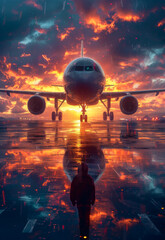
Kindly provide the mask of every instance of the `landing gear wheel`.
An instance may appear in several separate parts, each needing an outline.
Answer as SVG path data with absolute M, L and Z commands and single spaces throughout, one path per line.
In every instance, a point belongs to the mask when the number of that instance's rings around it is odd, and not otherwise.
M 80 115 L 80 122 L 83 122 L 83 115 Z
M 87 122 L 87 115 L 85 115 L 85 122 Z
M 107 119 L 107 113 L 105 112 L 103 112 L 103 120 L 106 121 Z
M 52 121 L 55 121 L 56 120 L 56 116 L 55 112 L 52 112 Z
M 59 117 L 59 121 L 62 121 L 62 112 L 59 112 L 58 119 Z
M 114 119 L 114 113 L 112 112 L 110 112 L 110 120 L 113 121 Z

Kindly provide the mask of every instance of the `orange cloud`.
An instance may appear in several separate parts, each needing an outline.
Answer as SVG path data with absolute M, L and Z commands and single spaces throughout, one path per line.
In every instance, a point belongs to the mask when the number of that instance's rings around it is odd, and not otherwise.
M 75 56 L 75 58 L 80 56 L 80 50 L 72 50 L 70 51 L 65 51 L 64 57 L 65 61 L 67 58 L 68 63 L 69 62 L 73 60 L 73 56 Z M 84 50 L 84 54 L 88 53 L 87 52 L 85 48 Z
M 42 6 L 41 5 L 36 3 L 35 0 L 28 0 L 24 3 L 27 5 L 30 5 L 40 10 L 42 10 Z
M 45 69 L 47 66 L 43 64 L 39 63 L 38 66 L 40 66 Z
M 108 31 L 110 33 L 116 28 L 115 25 L 115 16 L 112 22 L 111 23 L 107 23 L 107 21 L 105 20 L 103 20 L 99 17 L 101 16 L 96 15 L 98 16 L 87 16 L 84 20 L 86 25 L 92 28 L 93 28 L 93 29 L 95 33 L 99 33 L 103 31 Z
M 123 69 L 127 67 L 133 67 L 136 62 L 138 62 L 138 59 L 136 58 L 132 58 L 132 59 L 127 60 L 129 61 L 123 61 L 119 62 L 119 64 L 121 67 Z
M 32 67 L 28 64 L 23 65 L 21 66 L 23 67 L 27 68 L 26 67 L 30 68 Z
M 107 7 L 106 5 L 104 6 L 100 6 L 100 7 L 102 11 L 102 17 L 99 15 L 97 10 L 93 10 L 93 12 L 84 16 L 81 12 L 81 17 L 83 20 L 82 22 L 80 19 L 79 23 L 81 24 L 85 24 L 88 27 L 93 28 L 93 29 L 95 33 L 99 33 L 103 31 L 107 31 L 107 32 L 111 33 L 112 31 L 117 29 L 116 24 L 116 23 L 119 19 L 123 21 L 136 22 L 141 20 L 144 16 L 144 14 L 139 14 L 132 12 L 124 12 L 120 9 L 116 9 L 114 6 L 113 10 L 117 13 L 112 14 L 114 15 L 109 16 L 109 12 L 107 11 Z M 111 22 L 106 20 L 108 18 L 106 17 L 111 17 Z
M 18 72 L 20 75 L 24 75 L 25 73 L 25 71 L 23 69 L 19 68 L 18 67 Z
M 64 57 L 66 57 L 72 55 L 77 55 L 81 52 L 75 51 L 66 51 L 64 55 Z
M 69 27 L 71 28 L 67 28 L 64 33 L 60 33 L 58 34 L 58 38 L 61 39 L 62 42 L 65 38 L 67 38 L 71 32 L 72 31 L 76 28 L 74 27 Z M 58 28 L 57 26 L 57 30 L 60 30 Z
M 117 15 L 117 17 L 123 21 L 136 22 L 142 19 L 142 16 L 140 16 L 134 13 L 130 13 L 118 12 Z
M 38 28 L 40 29 L 36 28 L 35 30 L 41 34 L 47 34 L 47 30 L 46 29 Z
M 50 61 L 50 57 L 49 59 L 46 55 L 42 55 L 42 56 L 48 63 Z
M 159 22 L 157 26 L 160 27 L 164 25 L 165 25 L 165 18 L 163 19 Z
M 22 53 L 21 57 L 27 57 L 31 56 L 31 54 Z
M 7 61 L 5 56 L 3 63 L 5 66 L 4 71 L 3 69 L 1 70 L 4 75 L 6 79 L 5 82 L 6 82 L 11 78 L 13 78 L 13 84 L 14 82 L 13 89 L 19 89 L 21 88 L 23 90 L 32 89 L 31 85 L 32 86 L 37 84 L 36 83 L 41 81 L 42 79 L 35 76 L 31 76 L 25 75 L 25 71 L 21 68 L 18 68 L 18 72 L 15 72 L 12 68 L 12 64 L 7 62 Z M 28 64 L 24 65 L 21 67 L 24 67 L 33 68 Z
M 99 37 L 94 37 L 90 39 L 93 41 L 98 41 L 99 39 Z

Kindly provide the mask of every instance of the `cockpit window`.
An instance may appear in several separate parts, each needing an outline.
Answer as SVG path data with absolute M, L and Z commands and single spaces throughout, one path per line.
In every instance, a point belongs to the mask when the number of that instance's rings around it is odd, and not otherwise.
M 94 63 L 93 65 L 89 65 L 85 66 L 79 65 L 77 66 L 75 65 L 70 68 L 70 72 L 77 71 L 90 71 L 88 72 L 93 71 L 100 72 L 100 70 L 98 66 Z
M 70 72 L 77 71 L 84 71 L 84 66 L 72 66 L 70 70 Z
M 85 71 L 93 71 L 93 66 L 85 66 Z
M 94 70 L 98 72 L 100 72 L 98 67 L 95 63 L 94 65 Z
M 75 69 L 75 71 L 84 71 L 84 66 L 76 66 Z

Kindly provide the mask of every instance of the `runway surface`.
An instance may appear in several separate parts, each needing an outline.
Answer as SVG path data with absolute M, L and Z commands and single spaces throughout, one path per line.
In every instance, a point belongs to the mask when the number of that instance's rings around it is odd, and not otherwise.
M 127 240 L 153 240 L 165 239 L 165 123 L 151 123 L 101 122 L 80 123 L 79 121 L 71 122 L 17 121 L 0 121 L 0 240 L 7 240 L 15 239 L 20 240 L 32 239 L 36 240 L 79 239 L 79 220 L 77 207 L 72 205 L 70 198 L 70 190 L 71 182 L 77 173 L 78 167 L 82 162 L 88 163 L 89 175 L 94 179 L 96 196 L 95 204 L 91 207 L 90 220 L 90 240 Z

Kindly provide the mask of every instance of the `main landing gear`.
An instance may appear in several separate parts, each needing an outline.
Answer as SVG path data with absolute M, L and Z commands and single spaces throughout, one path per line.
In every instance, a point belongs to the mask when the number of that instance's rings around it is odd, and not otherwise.
M 61 107 L 65 100 L 64 99 L 61 103 L 60 101 L 60 105 L 58 105 L 59 102 L 57 98 L 55 98 L 55 113 L 53 110 L 52 115 L 52 121 L 55 121 L 56 120 L 56 116 L 60 122 L 61 120 L 62 122 L 62 112 L 60 112 L 58 111 L 60 107 Z
M 101 100 L 102 104 L 104 105 L 107 110 L 106 112 L 103 112 L 103 120 L 106 121 L 109 116 L 110 121 L 113 121 L 114 119 L 114 113 L 112 112 L 110 112 L 111 104 L 111 98 L 108 98 L 107 101 L 107 106 L 103 100 Z
M 84 108 L 86 108 L 86 104 L 82 104 L 81 107 L 82 105 L 82 115 L 80 115 L 80 122 L 84 122 L 83 121 L 87 122 L 87 115 L 84 113 L 86 113 L 86 109 Z

